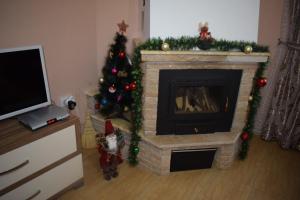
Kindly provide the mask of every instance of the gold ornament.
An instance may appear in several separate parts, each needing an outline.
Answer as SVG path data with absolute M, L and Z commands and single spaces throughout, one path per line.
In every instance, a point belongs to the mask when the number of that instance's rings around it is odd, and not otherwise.
M 167 51 L 170 50 L 169 44 L 165 42 L 164 42 L 161 47 L 161 48 L 163 51 Z
M 101 77 L 99 80 L 100 83 L 103 83 L 104 81 L 105 80 Z
M 252 101 L 253 100 L 253 96 L 249 96 L 249 99 L 247 100 Z
M 244 52 L 247 54 L 251 53 L 253 50 L 252 46 L 248 45 L 246 45 L 244 49 Z
M 126 112 L 130 109 L 126 106 L 124 108 L 125 113 Z

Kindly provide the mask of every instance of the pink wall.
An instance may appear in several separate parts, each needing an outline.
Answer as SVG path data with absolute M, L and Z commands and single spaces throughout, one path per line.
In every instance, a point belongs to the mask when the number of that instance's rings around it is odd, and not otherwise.
M 6 48 L 39 44 L 43 46 L 44 50 L 46 65 L 49 81 L 51 96 L 54 101 L 59 104 L 61 96 L 71 94 L 75 96 L 78 100 L 79 105 L 75 111 L 76 114 L 83 118 L 85 107 L 84 90 L 95 85 L 97 80 L 96 65 L 96 15 L 95 0 L 84 1 L 80 0 L 57 0 L 51 1 L 29 0 L 24 1 L 12 0 L 1 0 L 0 5 L 0 22 L 1 26 L 0 37 L 0 48 Z
M 81 117 L 81 121 L 83 122 L 86 105 L 84 92 L 88 89 L 97 87 L 97 82 L 108 51 L 109 46 L 113 41 L 114 34 L 118 29 L 117 25 L 123 18 L 129 25 L 127 34 L 128 38 L 127 48 L 128 52 L 132 52 L 132 39 L 142 36 L 141 29 L 140 0 L 41 0 L 28 0 L 24 1 L 14 0 L 0 0 L 0 48 L 5 48 L 38 44 L 43 44 L 52 99 L 58 104 L 61 96 L 72 94 L 78 99 L 79 105 L 75 113 Z M 270 45 L 273 53 L 276 48 L 277 39 L 279 36 L 279 29 L 281 14 L 282 0 L 261 0 L 261 6 L 259 32 L 259 43 Z
M 280 34 L 280 26 L 282 13 L 283 3 L 284 0 L 261 0 L 260 7 L 259 26 L 258 43 L 261 44 L 268 45 L 270 48 L 272 59 L 273 61 L 275 54 L 276 48 Z

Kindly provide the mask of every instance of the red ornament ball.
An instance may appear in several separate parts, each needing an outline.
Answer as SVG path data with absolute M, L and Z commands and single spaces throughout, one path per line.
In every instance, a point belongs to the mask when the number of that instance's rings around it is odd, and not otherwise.
M 118 71 L 116 67 L 113 67 L 112 70 L 112 74 L 115 74 L 113 75 L 117 74 Z
M 243 132 L 241 136 L 241 138 L 243 141 L 247 141 L 249 138 L 249 133 L 247 132 Z
M 122 59 L 124 59 L 126 55 L 125 52 L 122 51 L 119 53 L 119 57 Z
M 136 83 L 132 82 L 131 84 L 130 82 L 130 88 L 131 90 L 135 90 L 136 88 Z
M 96 103 L 94 107 L 95 107 L 96 110 L 99 110 L 100 108 L 100 104 L 98 103 Z
M 128 84 L 127 83 L 124 87 L 125 90 L 128 91 L 130 90 L 130 85 Z
M 260 87 L 264 87 L 267 83 L 267 79 L 264 77 L 260 77 L 262 78 L 257 79 L 257 85 Z

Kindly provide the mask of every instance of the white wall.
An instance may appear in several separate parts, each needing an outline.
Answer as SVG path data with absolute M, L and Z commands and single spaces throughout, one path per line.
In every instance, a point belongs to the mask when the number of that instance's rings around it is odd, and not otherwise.
M 238 40 L 253 41 L 257 42 L 258 34 L 258 30 L 259 10 L 260 0 L 150 0 L 150 37 L 160 37 L 164 38 L 172 36 L 173 37 L 177 37 L 185 35 L 190 36 L 194 36 L 198 35 L 198 26 L 199 22 L 209 22 L 209 30 L 214 38 L 219 39 Z

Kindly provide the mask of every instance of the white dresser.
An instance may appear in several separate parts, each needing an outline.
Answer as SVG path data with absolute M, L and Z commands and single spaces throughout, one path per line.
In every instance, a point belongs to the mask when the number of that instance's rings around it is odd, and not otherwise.
M 36 131 L 32 131 L 26 128 L 15 120 L 12 119 L 0 121 L 0 200 L 31 199 L 51 199 L 57 197 L 67 190 L 73 187 L 78 187 L 83 184 L 83 178 L 82 157 L 80 144 L 80 127 L 78 117 L 71 116 L 67 119 L 40 129 Z

